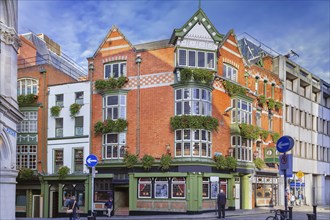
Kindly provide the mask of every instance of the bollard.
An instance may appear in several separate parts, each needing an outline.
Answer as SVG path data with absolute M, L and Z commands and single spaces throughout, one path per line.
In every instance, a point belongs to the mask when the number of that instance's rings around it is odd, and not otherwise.
M 292 211 L 293 207 L 288 207 L 289 209 L 289 220 L 292 220 L 293 218 L 292 213 L 293 215 Z
M 316 220 L 316 218 L 315 214 L 306 214 L 308 219 L 309 220 Z
M 315 220 L 317 219 L 317 206 L 315 203 L 313 206 L 313 213 L 315 216 Z

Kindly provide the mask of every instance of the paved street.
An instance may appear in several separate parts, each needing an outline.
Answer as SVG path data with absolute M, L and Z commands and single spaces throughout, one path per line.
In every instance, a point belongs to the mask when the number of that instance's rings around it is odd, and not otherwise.
M 124 220 L 129 219 L 136 220 L 141 219 L 145 220 L 150 219 L 159 219 L 163 220 L 170 219 L 180 219 L 184 220 L 195 219 L 217 219 L 214 212 L 209 212 L 211 213 L 207 213 L 192 215 L 163 215 L 141 216 L 114 216 L 110 218 L 97 216 L 97 220 L 110 220 L 108 219 L 117 220 Z M 284 209 L 280 205 L 279 207 L 269 208 L 256 208 L 252 210 L 246 210 L 226 211 L 226 219 L 235 220 L 241 219 L 262 220 L 266 219 L 269 216 L 274 214 L 269 211 L 275 209 Z M 312 207 L 306 206 L 301 207 L 293 207 L 293 219 L 298 220 L 307 219 L 307 213 L 312 213 Z M 317 220 L 330 220 L 330 207 L 318 207 L 317 214 Z M 32 218 L 17 218 L 17 220 L 32 220 Z M 53 220 L 63 220 L 69 218 L 53 218 Z M 84 216 L 81 220 L 88 220 Z M 38 220 L 47 220 L 39 218 Z

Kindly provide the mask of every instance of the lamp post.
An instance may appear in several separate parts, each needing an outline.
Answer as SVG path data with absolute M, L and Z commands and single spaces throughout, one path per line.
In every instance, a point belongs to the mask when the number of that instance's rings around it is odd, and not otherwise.
M 140 54 L 139 53 L 136 57 L 135 61 L 138 66 L 137 77 L 137 96 L 136 118 L 137 116 L 136 121 L 136 154 L 139 155 L 140 151 L 140 65 L 142 61 Z
M 89 71 L 90 89 L 90 120 L 89 118 L 90 124 L 89 141 L 89 153 L 92 153 L 92 104 L 93 86 L 93 81 L 92 77 L 94 69 L 94 64 L 91 62 L 88 67 Z M 93 216 L 94 208 L 94 184 L 95 170 L 95 166 L 93 166 L 92 169 L 92 176 L 91 187 L 92 191 L 91 196 L 91 216 Z

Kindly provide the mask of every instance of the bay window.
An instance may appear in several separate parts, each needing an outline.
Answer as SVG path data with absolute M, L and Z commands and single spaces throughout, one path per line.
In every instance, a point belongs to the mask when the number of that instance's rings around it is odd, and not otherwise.
M 24 78 L 25 79 L 19 79 L 17 82 L 17 95 L 24 95 L 33 94 L 37 95 L 38 86 L 38 82 L 37 80 Z
M 37 168 L 37 146 L 35 145 L 17 145 L 17 154 L 16 158 L 17 162 L 17 168 L 28 168 L 34 170 Z
M 107 119 L 115 120 L 119 118 L 126 119 L 126 95 L 109 95 L 104 97 L 104 102 L 103 109 L 104 117 L 105 121 Z
M 215 53 L 210 51 L 189 50 L 187 50 L 189 49 L 179 49 L 177 54 L 178 56 L 178 64 L 179 66 L 188 67 L 194 67 L 211 69 L 215 69 Z
M 127 72 L 126 65 L 126 61 L 122 61 L 122 62 L 109 63 L 104 65 L 104 77 L 105 79 L 112 78 L 117 78 L 122 76 L 126 76 Z
M 232 99 L 231 105 L 234 109 L 232 110 L 231 119 L 232 123 L 241 123 L 252 124 L 252 103 L 244 100 L 238 99 Z
M 111 133 L 103 135 L 103 158 L 106 159 L 116 159 L 123 158 L 125 153 L 126 141 L 126 133 Z
M 243 161 L 252 162 L 252 141 L 251 139 L 247 139 L 237 135 L 233 135 L 232 137 L 231 135 L 231 145 L 233 149 L 232 156 L 235 158 L 239 161 Z
M 22 112 L 22 113 L 24 116 L 23 121 L 20 122 L 17 127 L 17 132 L 20 133 L 36 133 L 38 132 L 37 129 L 38 112 L 37 111 L 33 111 L 29 112 L 25 111 L 27 112 Z

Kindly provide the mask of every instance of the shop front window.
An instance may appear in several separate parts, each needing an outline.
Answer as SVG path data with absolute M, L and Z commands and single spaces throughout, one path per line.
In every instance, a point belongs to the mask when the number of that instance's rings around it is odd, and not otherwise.
M 112 197 L 112 190 L 111 183 L 112 185 L 111 179 L 96 179 L 95 181 L 94 198 L 94 202 L 104 202 L 108 201 L 108 199 Z
M 151 196 L 152 188 L 152 179 L 150 178 L 140 178 L 139 181 L 138 192 L 139 198 L 151 198 L 152 194 Z

